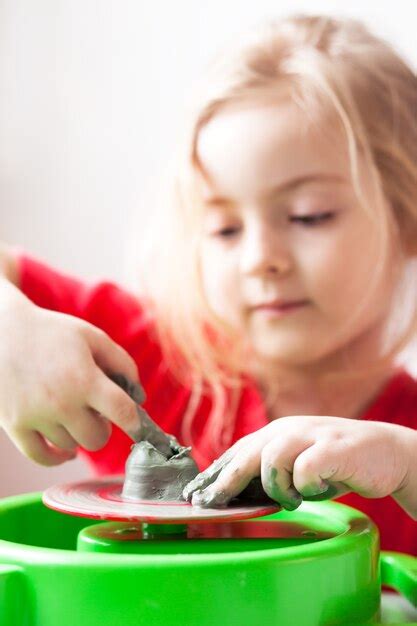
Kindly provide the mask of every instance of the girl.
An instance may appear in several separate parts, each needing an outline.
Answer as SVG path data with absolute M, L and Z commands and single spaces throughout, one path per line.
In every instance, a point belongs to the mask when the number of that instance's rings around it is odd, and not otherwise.
M 320 17 L 294 17 L 272 24 L 214 66 L 194 113 L 171 205 L 153 223 L 153 256 L 142 263 L 142 296 L 139 300 L 114 284 L 87 285 L 57 272 L 23 254 L 4 248 L 2 282 L 0 416 L 2 425 L 22 452 L 40 463 L 53 464 L 72 458 L 79 445 L 98 473 L 122 473 L 130 446 L 129 434 L 137 427 L 135 405 L 104 373 L 120 372 L 136 381 L 139 376 L 147 395 L 146 409 L 163 428 L 194 448 L 193 453 L 202 470 L 236 441 L 224 455 L 186 488 L 184 496 L 198 504 L 223 504 L 245 487 L 252 477 L 260 475 L 266 492 L 287 508 L 296 508 L 303 498 L 347 494 L 341 499 L 368 513 L 380 527 L 383 548 L 417 553 L 417 399 L 417 383 L 399 364 L 403 350 L 415 336 L 417 309 L 415 259 L 417 252 L 417 123 L 417 79 L 409 67 L 385 44 L 356 22 Z

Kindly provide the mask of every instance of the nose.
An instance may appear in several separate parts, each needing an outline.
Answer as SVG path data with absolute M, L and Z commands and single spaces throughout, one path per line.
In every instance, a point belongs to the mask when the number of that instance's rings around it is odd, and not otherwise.
M 285 240 L 285 234 L 278 228 L 266 223 L 257 222 L 251 224 L 247 227 L 241 251 L 241 270 L 244 275 L 251 276 L 274 275 L 285 275 L 290 272 L 293 264 L 287 242 Z

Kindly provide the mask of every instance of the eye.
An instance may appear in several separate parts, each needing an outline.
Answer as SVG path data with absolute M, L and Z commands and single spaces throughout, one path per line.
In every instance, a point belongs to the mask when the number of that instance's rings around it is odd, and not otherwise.
M 211 233 L 211 236 L 225 239 L 229 239 L 238 234 L 240 228 L 236 227 L 225 227 L 220 229 L 219 229 Z
M 334 217 L 334 213 L 329 211 L 315 214 L 305 215 L 295 215 L 289 217 L 290 222 L 295 223 L 301 224 L 307 226 L 315 226 L 328 221 Z

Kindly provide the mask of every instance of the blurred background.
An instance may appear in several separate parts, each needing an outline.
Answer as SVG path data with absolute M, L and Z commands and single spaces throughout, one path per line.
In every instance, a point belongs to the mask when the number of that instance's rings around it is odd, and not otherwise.
M 293 12 L 323 12 L 362 19 L 375 31 L 389 40 L 413 65 L 417 66 L 417 48 L 415 31 L 417 4 L 411 0 L 351 1 L 347 3 L 324 0 L 256 0 L 211 0 L 205 3 L 192 0 L 152 0 L 0 0 L 0 184 L 1 240 L 17 245 L 57 267 L 90 280 L 105 277 L 121 282 L 126 280 L 129 258 L 129 235 L 152 210 L 152 198 L 174 147 L 185 101 L 190 88 L 218 49 L 257 22 Z M 75 480 L 89 475 L 89 469 L 79 460 L 51 469 L 43 468 L 23 458 L 0 430 L 0 496 L 41 489 L 54 483 Z

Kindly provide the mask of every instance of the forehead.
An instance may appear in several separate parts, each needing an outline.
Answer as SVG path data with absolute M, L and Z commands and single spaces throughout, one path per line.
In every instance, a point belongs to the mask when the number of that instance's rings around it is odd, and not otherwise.
M 216 114 L 200 131 L 196 146 L 197 158 L 205 180 L 204 186 L 208 192 L 212 190 L 229 197 L 248 197 L 297 177 L 320 173 L 350 177 L 349 161 L 346 140 L 340 123 L 334 118 L 308 119 L 306 113 L 289 100 L 273 104 L 245 106 L 240 108 L 230 108 Z

